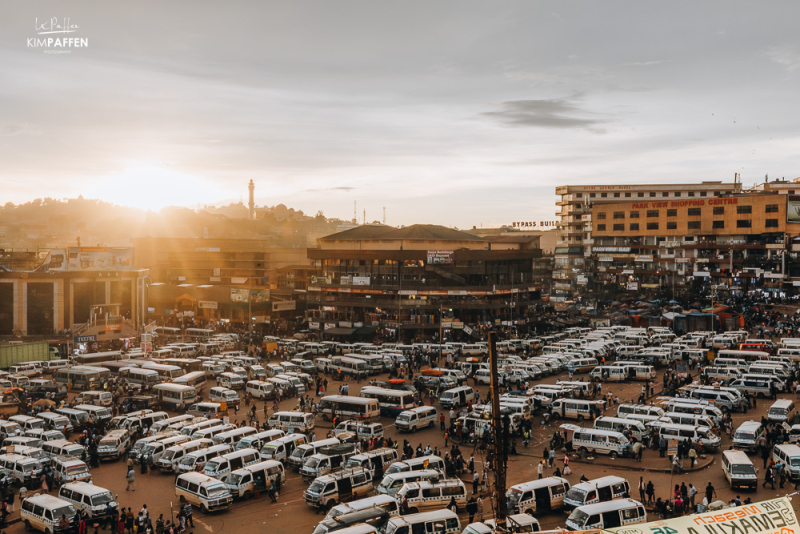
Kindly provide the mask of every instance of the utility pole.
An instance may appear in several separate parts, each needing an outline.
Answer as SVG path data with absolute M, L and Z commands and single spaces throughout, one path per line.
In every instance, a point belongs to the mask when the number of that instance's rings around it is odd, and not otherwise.
M 492 424 L 494 453 L 493 458 L 493 467 L 495 474 L 495 482 L 492 497 L 496 514 L 496 527 L 506 527 L 506 503 L 505 496 L 507 457 L 508 430 L 507 419 L 501 415 L 498 382 L 498 366 L 496 344 L 496 332 L 490 330 L 488 334 L 491 383 L 490 395 L 492 408 Z

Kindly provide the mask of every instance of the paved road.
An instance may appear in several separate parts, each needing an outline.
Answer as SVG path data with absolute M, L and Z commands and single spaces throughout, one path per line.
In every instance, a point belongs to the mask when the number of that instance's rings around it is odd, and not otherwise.
M 308 485 L 291 469 L 278 503 L 272 504 L 267 497 L 236 503 L 226 512 L 206 515 L 195 510 L 195 527 L 192 532 L 220 532 L 223 528 L 230 532 L 248 533 L 263 532 L 265 527 L 274 528 L 279 532 L 310 533 L 321 517 L 303 502 L 302 493 Z M 701 492 L 709 481 L 715 486 L 719 498 L 728 501 L 738 493 L 744 498 L 749 496 L 755 501 L 771 498 L 793 491 L 793 484 L 788 484 L 784 490 L 762 489 L 760 480 L 758 490 L 749 494 L 731 491 L 722 475 L 717 454 L 715 462 L 705 469 L 688 474 L 672 476 L 668 473 L 648 471 L 652 469 L 668 467 L 668 460 L 660 458 L 657 452 L 647 450 L 641 464 L 624 459 L 615 460 L 614 467 L 572 462 L 573 473 L 567 478 L 575 485 L 583 473 L 590 479 L 610 474 L 616 474 L 627 478 L 632 488 L 636 488 L 640 475 L 646 481 L 653 480 L 657 497 L 668 498 L 674 485 L 683 482 L 695 484 Z M 125 467 L 123 462 L 105 463 L 93 471 L 94 483 L 119 495 L 119 501 L 123 507 L 132 507 L 136 512 L 146 503 L 154 518 L 161 514 L 169 519 L 171 510 L 176 514 L 178 507 L 174 492 L 174 476 L 156 472 L 149 475 L 137 474 L 136 492 L 126 492 Z M 542 452 L 559 423 L 540 425 L 541 417 L 535 417 L 534 431 L 531 443 L 526 450 L 518 443 L 518 454 L 509 459 L 508 479 L 509 485 L 536 479 L 536 464 L 542 457 Z M 443 434 L 436 428 L 427 429 L 414 434 L 398 434 L 391 419 L 383 418 L 387 434 L 394 439 L 408 439 L 414 448 L 418 444 L 444 447 Z M 604 391 L 610 391 L 624 400 L 637 398 L 641 391 L 640 381 L 604 385 Z M 772 402 L 761 399 L 756 410 L 734 416 L 735 425 L 750 419 L 760 419 Z M 555 513 L 539 517 L 544 528 L 562 527 L 566 514 Z M 477 451 L 461 445 L 462 454 L 467 458 L 474 453 L 477 467 L 483 464 L 483 456 Z M 281 409 L 291 409 L 296 403 L 291 398 L 281 403 Z M 323 436 L 330 424 L 321 422 L 321 430 L 316 431 L 318 436 Z M 23 531 L 22 525 L 18 524 L 6 530 L 10 533 Z M 562 376 L 543 378 L 542 383 L 553 383 Z M 361 385 L 351 384 L 351 394 L 357 394 Z M 722 448 L 726 449 L 731 444 L 727 437 L 723 437 Z M 334 392 L 339 385 L 334 381 L 329 386 L 329 392 Z M 753 457 L 753 461 L 759 469 L 762 465 L 760 458 Z M 489 514 L 490 506 L 487 498 L 484 510 Z M 487 388 L 480 386 L 481 395 L 486 396 Z M 471 483 L 471 475 L 465 474 L 466 479 Z M 466 516 L 461 520 L 466 525 Z M 545 477 L 553 471 L 547 470 Z

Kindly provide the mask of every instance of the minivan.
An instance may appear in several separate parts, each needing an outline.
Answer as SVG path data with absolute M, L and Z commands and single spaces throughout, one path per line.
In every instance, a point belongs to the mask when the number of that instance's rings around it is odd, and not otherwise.
M 139 454 L 138 460 L 140 464 L 146 465 L 148 464 L 155 465 L 168 448 L 174 446 L 189 442 L 190 438 L 181 434 L 170 436 L 145 444 Z
M 766 417 L 771 421 L 782 422 L 787 422 L 794 417 L 796 410 L 794 402 L 790 399 L 780 399 L 773 403 L 769 409 Z
M 574 432 L 572 441 L 573 447 L 577 449 L 580 454 L 607 454 L 611 458 L 615 458 L 618 456 L 626 456 L 629 451 L 628 447 L 630 442 L 621 432 L 584 428 L 577 428 Z
M 238 407 L 240 404 L 240 398 L 237 392 L 229 388 L 217 386 L 209 389 L 209 401 L 216 403 L 226 403 L 228 408 Z
M 223 454 L 225 454 L 231 451 L 229 445 L 213 445 L 209 447 L 199 449 L 190 453 L 185 454 L 181 460 L 174 466 L 175 472 L 180 473 L 184 473 L 194 471 L 199 464 L 204 464 L 209 460 Z
M 507 512 L 534 514 L 546 512 L 563 508 L 566 494 L 570 488 L 570 483 L 566 479 L 558 477 L 548 477 L 514 485 L 506 492 Z
M 411 458 L 393 463 L 385 470 L 385 474 L 389 474 L 427 469 L 437 470 L 441 472 L 445 472 L 445 463 L 441 457 L 434 455 L 428 455 L 419 457 Z
M 732 488 L 740 487 L 744 487 L 756 490 L 758 482 L 757 479 L 757 471 L 752 462 L 745 452 L 736 450 L 724 450 L 722 456 L 721 466 L 725 476 Z
M 468 386 L 463 386 L 444 391 L 440 396 L 439 401 L 442 407 L 451 409 L 467 405 L 469 403 L 475 401 L 475 393 L 472 387 Z
M 341 515 L 368 509 L 378 508 L 384 511 L 391 516 L 399 515 L 400 511 L 397 500 L 387 495 L 379 495 L 356 500 L 346 503 L 339 504 L 330 509 L 325 519 L 334 518 Z
M 48 534 L 57 534 L 62 532 L 58 525 L 63 515 L 68 519 L 70 526 L 70 532 L 78 527 L 77 511 L 69 502 L 47 494 L 37 494 L 24 499 L 21 506 L 20 518 L 24 525 L 26 530 L 40 530 Z
M 564 509 L 571 510 L 580 506 L 602 502 L 610 501 L 614 499 L 630 497 L 630 485 L 626 479 L 618 476 L 611 475 L 591 480 L 577 484 L 571 487 L 567 493 L 564 500 Z
M 627 525 L 647 522 L 647 515 L 641 502 L 630 499 L 618 499 L 611 501 L 587 505 L 576 508 L 570 515 L 566 522 L 567 527 L 572 530 L 608 529 Z
M 74 482 L 63 485 L 59 490 L 59 497 L 73 505 L 80 511 L 86 511 L 91 519 L 97 520 L 108 517 L 107 508 L 109 503 L 114 510 L 114 517 L 117 512 L 118 504 L 109 490 L 99 486 L 85 482 Z
M 119 459 L 130 447 L 130 432 L 126 429 L 117 429 L 111 431 L 102 437 L 98 445 L 97 450 L 100 459 Z
M 610 430 L 622 433 L 624 430 L 628 430 L 630 436 L 634 437 L 638 441 L 647 441 L 649 437 L 649 431 L 642 422 L 629 418 L 620 418 L 614 417 L 602 416 L 594 420 L 594 429 L 606 430 Z
M 160 471 L 171 472 L 175 471 L 178 464 L 183 457 L 192 452 L 213 446 L 213 442 L 208 439 L 198 439 L 167 447 L 156 463 L 154 464 Z
M 602 401 L 597 401 L 577 399 L 567 399 L 561 398 L 552 402 L 549 411 L 554 419 L 561 418 L 577 419 L 578 421 L 591 420 L 592 409 L 598 408 L 602 410 Z
M 205 513 L 227 509 L 232 501 L 232 496 L 224 483 L 219 480 L 200 473 L 184 473 L 177 477 L 175 485 L 175 494 L 178 496 L 181 503 L 189 502 L 194 505 L 200 506 Z
M 421 533 L 425 532 L 429 533 L 446 534 L 460 534 L 462 531 L 461 525 L 457 515 L 451 511 L 446 509 L 414 514 L 410 514 L 402 516 L 392 517 L 384 528 L 383 533 L 386 534 Z
M 315 424 L 314 414 L 310 413 L 306 413 L 295 411 L 274 412 L 268 419 L 268 424 L 273 428 L 279 428 L 288 433 L 292 433 L 296 432 L 303 433 L 308 433 L 314 428 Z
M 436 481 L 443 478 L 442 472 L 431 469 L 422 469 L 415 471 L 397 472 L 385 475 L 379 485 L 375 487 L 375 494 L 382 494 L 394 496 L 406 483 L 415 482 L 422 480 L 432 480 Z
M 360 467 L 368 468 L 371 471 L 373 478 L 382 478 L 385 468 L 397 461 L 397 450 L 386 447 L 371 450 L 367 452 L 357 454 L 348 458 L 345 468 Z
M 701 442 L 704 450 L 713 451 L 719 449 L 721 441 L 719 436 L 717 436 L 707 427 L 694 426 L 677 424 L 667 425 L 659 426 L 659 433 L 669 444 L 669 440 L 688 441 L 692 447 Z
M 434 481 L 423 480 L 404 484 L 397 493 L 396 497 L 400 502 L 407 501 L 409 508 L 409 512 L 413 514 L 426 511 L 446 508 L 454 499 L 457 509 L 465 509 L 467 502 L 467 491 L 464 482 L 457 478 Z
M 369 470 L 358 468 L 341 470 L 324 475 L 314 480 L 304 493 L 304 499 L 307 504 L 315 508 L 328 509 L 344 501 L 369 494 L 372 489 L 372 478 Z
M 261 461 L 233 471 L 226 476 L 223 480 L 233 497 L 246 499 L 256 493 L 262 492 L 266 492 L 271 482 L 280 476 L 281 480 L 285 480 L 285 474 L 283 465 L 279 461 L 269 460 L 267 461 Z
M 296 447 L 286 461 L 286 463 L 298 469 L 303 466 L 306 460 L 318 452 L 321 447 L 340 444 L 340 440 L 336 438 L 328 438 L 304 444 L 302 444 Z
M 776 462 L 780 461 L 784 464 L 788 477 L 792 480 L 798 480 L 800 477 L 800 446 L 793 444 L 782 444 L 774 446 L 773 450 L 773 458 Z
M 224 454 L 207 460 L 204 467 L 204 473 L 208 476 L 212 476 L 216 478 L 221 478 L 232 471 L 242 468 L 260 461 L 260 457 L 258 451 L 254 449 L 243 449 Z
M 284 431 L 276 429 L 259 432 L 245 437 L 239 440 L 236 445 L 236 450 L 247 448 L 253 448 L 260 451 L 264 445 L 285 435 Z
M 285 461 L 299 445 L 308 443 L 308 438 L 302 434 L 289 434 L 264 444 L 260 451 L 261 458 L 265 460 L 271 459 L 281 461 Z
M 764 434 L 764 429 L 759 421 L 750 420 L 741 423 L 734 433 L 732 441 L 732 445 L 734 449 L 750 452 L 756 452 L 759 438 Z

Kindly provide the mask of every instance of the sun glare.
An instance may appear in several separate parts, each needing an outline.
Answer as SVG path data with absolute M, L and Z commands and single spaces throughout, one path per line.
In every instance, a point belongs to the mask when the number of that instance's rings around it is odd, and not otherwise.
M 84 193 L 86 198 L 96 198 L 116 204 L 148 210 L 157 210 L 169 206 L 195 207 L 199 204 L 215 204 L 225 197 L 223 190 L 204 179 L 160 166 L 141 166 L 143 167 L 128 168 L 101 181 Z

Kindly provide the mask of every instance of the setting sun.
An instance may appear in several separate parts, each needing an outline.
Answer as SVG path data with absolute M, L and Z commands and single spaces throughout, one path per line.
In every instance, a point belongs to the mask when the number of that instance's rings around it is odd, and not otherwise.
M 113 203 L 142 209 L 157 210 L 169 206 L 180 206 L 193 207 L 199 204 L 217 203 L 225 197 L 224 190 L 204 179 L 160 166 L 139 166 L 125 169 L 96 184 L 83 194 L 90 198 L 96 198 Z

